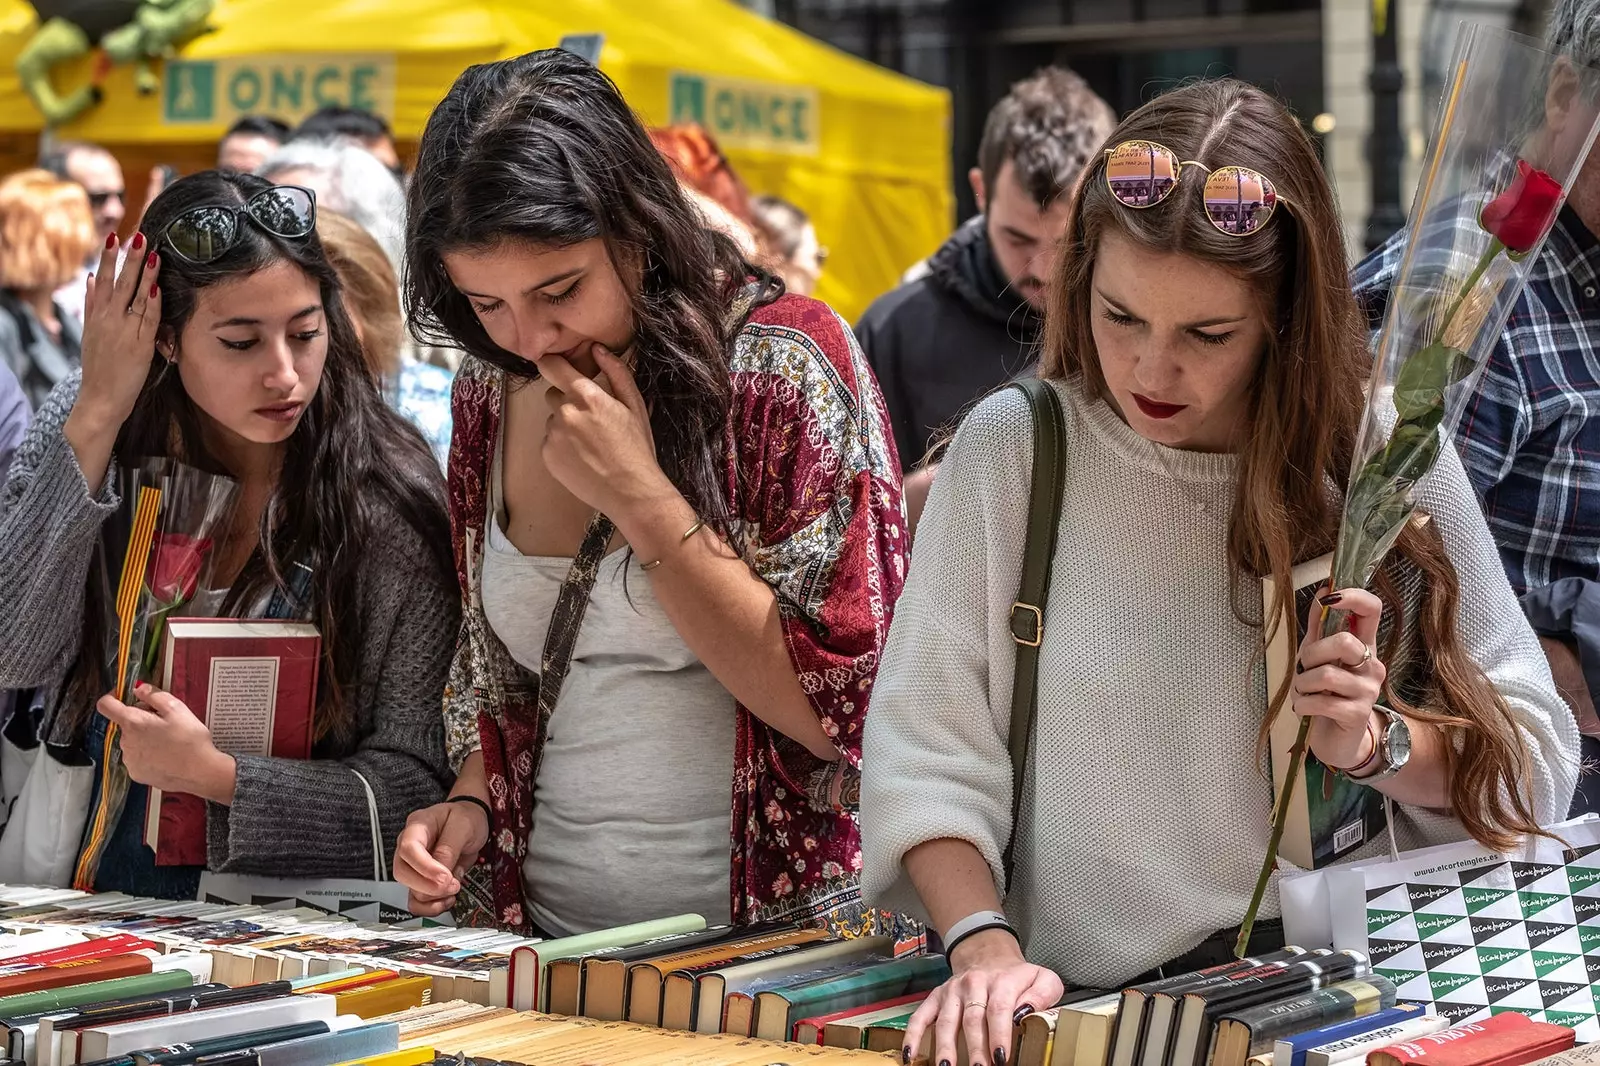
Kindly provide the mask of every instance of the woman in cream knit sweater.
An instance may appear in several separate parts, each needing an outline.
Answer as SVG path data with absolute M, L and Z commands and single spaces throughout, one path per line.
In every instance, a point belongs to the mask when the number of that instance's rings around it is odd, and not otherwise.
M 866 729 L 862 804 L 864 889 L 883 906 L 923 913 L 949 945 L 954 979 L 926 1001 L 907 1031 L 910 1050 L 933 1025 L 936 1061 L 954 1060 L 959 1029 L 975 1062 L 1004 1066 L 1016 1017 L 1057 1003 L 1065 982 L 1117 988 L 1159 967 L 1173 973 L 1224 960 L 1268 846 L 1271 791 L 1257 760 L 1258 737 L 1276 712 L 1310 716 L 1313 754 L 1395 800 L 1397 829 L 1408 844 L 1469 836 L 1500 847 L 1564 815 L 1577 778 L 1577 733 L 1505 578 L 1480 511 L 1452 447 L 1418 489 L 1429 522 L 1409 525 L 1371 591 L 1332 589 L 1322 601 L 1347 614 L 1351 631 L 1302 643 L 1293 682 L 1268 699 L 1262 681 L 1261 575 L 1287 590 L 1292 566 L 1331 551 L 1361 412 L 1369 354 L 1349 287 L 1334 198 L 1308 140 L 1282 106 L 1242 83 L 1220 80 L 1170 92 L 1127 118 L 1080 183 L 1053 292 L 1041 369 L 1065 407 L 1067 466 L 1039 673 L 1038 710 L 1009 886 L 1000 860 L 1012 829 L 1008 735 L 1015 648 L 1007 623 L 1019 581 L 1032 463 L 1032 428 L 1025 399 L 1013 389 L 988 398 L 965 421 L 934 484 L 877 681 Z M 1230 216 L 1201 196 L 1209 171 L 1243 166 L 1276 185 L 1278 209 Z M 1401 686 L 1397 640 L 1412 633 L 1425 684 Z M 1409 574 L 1416 609 L 1383 630 Z M 1282 931 L 1265 922 L 1252 948 L 1269 951 Z

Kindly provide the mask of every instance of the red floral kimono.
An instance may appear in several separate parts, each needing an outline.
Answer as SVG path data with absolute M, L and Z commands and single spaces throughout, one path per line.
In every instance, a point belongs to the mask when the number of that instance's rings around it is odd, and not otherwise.
M 729 504 L 749 565 L 777 594 L 784 637 L 800 683 L 844 759 L 828 764 L 738 707 L 732 796 L 731 911 L 735 923 L 829 919 L 846 931 L 881 925 L 880 916 L 863 914 L 857 884 L 861 861 L 857 807 L 863 721 L 892 609 L 902 587 L 908 553 L 898 462 L 881 393 L 851 332 L 828 306 L 790 294 L 750 313 L 734 344 L 731 363 L 734 397 L 725 441 Z M 455 378 L 449 485 L 454 546 L 465 602 L 463 629 L 445 693 L 447 736 L 453 766 L 482 749 L 493 807 L 491 837 L 456 906 L 461 921 L 527 930 L 521 870 L 532 822 L 534 786 L 547 725 L 536 710 L 537 676 L 517 664 L 486 623 L 479 594 L 493 454 L 499 435 L 503 374 L 469 356 Z

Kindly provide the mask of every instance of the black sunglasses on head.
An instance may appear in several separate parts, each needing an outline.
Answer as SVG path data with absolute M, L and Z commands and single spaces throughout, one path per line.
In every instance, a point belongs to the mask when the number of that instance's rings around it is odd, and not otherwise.
M 306 237 L 315 229 L 315 192 L 304 187 L 289 185 L 277 185 L 254 194 L 241 205 L 231 204 L 195 208 L 180 215 L 167 226 L 162 236 L 167 245 L 182 259 L 195 264 L 205 264 L 215 261 L 237 244 L 241 233 L 241 217 L 247 217 L 263 230 L 279 237 L 293 239 Z

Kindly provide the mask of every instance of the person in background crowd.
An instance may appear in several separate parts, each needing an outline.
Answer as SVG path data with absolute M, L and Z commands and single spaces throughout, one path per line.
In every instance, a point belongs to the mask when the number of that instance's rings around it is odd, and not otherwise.
M 310 188 L 317 196 L 319 207 L 345 216 L 359 223 L 379 242 L 397 272 L 404 260 L 405 200 L 403 187 L 372 153 L 348 141 L 335 138 L 311 139 L 297 136 L 269 156 L 254 172 L 272 181 Z
M 19 381 L 6 364 L 0 361 L 0 485 L 4 482 L 13 458 L 25 435 L 30 420 L 31 405 Z M 0 499 L 0 508 L 4 500 Z
M 75 182 L 83 188 L 88 197 L 98 240 L 102 242 L 118 232 L 127 215 L 126 186 L 120 163 L 108 150 L 100 146 L 82 142 L 64 142 L 41 158 L 39 165 L 61 179 Z M 73 320 L 81 326 L 87 277 L 98 248 L 97 243 L 82 266 L 57 294 L 58 303 Z
M 1590 151 L 1455 431 L 1455 440 L 1511 583 L 1538 633 L 1556 679 L 1579 722 L 1587 766 L 1600 772 L 1600 721 L 1593 702 L 1600 689 L 1600 296 L 1600 151 Z M 1543 135 L 1556 138 L 1585 135 L 1594 117 L 1594 90 L 1585 71 L 1600 65 L 1600 1 L 1558 0 L 1548 19 L 1545 47 L 1559 57 L 1550 73 Z M 1403 229 L 1355 268 L 1353 285 L 1373 329 L 1379 328 L 1410 234 Z M 1600 811 L 1600 773 L 1585 773 L 1572 812 Z
M 827 306 L 793 294 L 744 259 L 729 239 L 706 226 L 615 85 L 591 63 L 561 49 L 469 68 L 430 116 L 409 191 L 407 285 L 413 328 L 468 349 L 455 385 L 450 477 L 455 542 L 468 610 L 445 708 L 450 754 L 460 773 L 449 801 L 413 814 L 394 863 L 420 915 L 456 908 L 474 922 L 567 933 L 690 911 L 714 923 L 831 919 L 858 932 L 878 919 L 862 915 L 856 885 L 858 826 L 852 810 L 861 725 L 904 561 L 897 464 L 876 385 L 848 330 Z
M 1330 589 L 1311 605 L 1295 669 L 1274 694 L 1258 679 L 1265 630 L 1258 581 L 1270 575 L 1279 591 L 1271 616 L 1297 611 L 1292 567 L 1332 551 L 1364 406 L 1370 351 L 1351 289 L 1336 201 L 1311 141 L 1288 109 L 1255 87 L 1228 78 L 1174 89 L 1131 114 L 1111 136 L 1136 173 L 1159 142 L 1179 176 L 1158 203 L 1112 188 L 1107 155 L 1096 154 L 1068 203 L 1070 222 L 1052 278 L 1039 372 L 1064 407 L 1062 502 L 1038 660 L 1037 706 L 1016 825 L 1009 748 L 1016 649 L 1031 633 L 1014 620 L 1034 472 L 1031 406 L 1014 388 L 989 396 L 962 422 L 935 481 L 867 719 L 862 796 L 864 891 L 883 907 L 921 906 L 948 948 L 954 978 L 922 1004 L 905 1033 L 911 1051 L 932 1028 L 936 1060 L 953 1061 L 960 1031 L 975 1065 L 1005 1062 L 1018 1016 L 1057 1004 L 1065 982 L 1108 989 L 1228 962 L 1269 842 L 1272 791 L 1259 762 L 1266 729 L 1280 712 L 1310 719 L 1309 748 L 1323 763 L 1394 800 L 1390 824 L 1403 848 L 1473 837 L 1494 851 L 1515 846 L 1565 815 L 1577 775 L 1577 734 L 1503 572 L 1459 458 L 1448 448 L 1417 488 L 1426 521 L 1406 524 L 1370 590 Z M 1249 235 L 1222 230 L 1203 196 L 1210 174 L 1245 167 L 1275 185 L 1278 207 Z M 1283 945 L 1277 892 L 1267 894 L 1250 953 Z M 1326 639 L 1316 621 L 1324 604 L 1350 625 Z M 1346 860 L 1388 854 L 1381 834 Z M 1008 882 L 1002 855 L 1015 831 L 1014 865 Z
M 219 168 L 255 173 L 267 159 L 282 146 L 289 136 L 289 127 L 280 120 L 260 115 L 246 115 L 237 120 L 219 142 L 217 164 Z
M 1076 73 L 1052 66 L 1014 85 L 988 116 L 970 181 L 981 214 L 966 222 L 928 262 L 927 274 L 876 300 L 862 318 L 856 332 L 884 390 L 902 463 L 909 472 L 970 404 L 1030 366 L 1041 321 L 1045 287 L 1067 219 L 1068 191 L 1116 122 L 1111 108 Z
M 352 141 L 372 154 L 400 181 L 404 180 L 405 173 L 390 126 L 381 116 L 362 109 L 339 106 L 326 106 L 308 116 L 292 133 L 290 141 L 310 140 L 314 141 L 343 140 Z
M 820 246 L 815 227 L 805 212 L 797 206 L 779 197 L 766 195 L 756 197 L 750 202 L 757 240 L 763 255 L 772 263 L 790 291 L 806 296 L 813 295 L 827 258 L 827 249 Z
M 36 408 L 80 363 L 79 324 L 61 305 L 56 292 L 79 271 L 88 253 L 98 245 L 89 200 L 79 184 L 60 179 L 43 168 L 15 173 L 0 183 L 0 359 L 20 382 L 29 401 Z
M 200 868 L 157 865 L 143 841 L 147 785 L 208 800 L 208 869 L 283 877 L 370 877 L 411 811 L 441 797 L 449 778 L 438 706 L 460 619 L 442 477 L 420 434 L 381 402 L 315 229 L 315 206 L 305 192 L 234 171 L 209 170 L 179 179 L 150 206 L 119 274 L 115 244 L 106 246 L 90 289 L 82 372 L 60 385 L 38 413 L 0 495 L 0 596 L 12 622 L 0 639 L 0 688 L 60 684 L 61 703 L 46 736 L 98 762 L 109 721 L 118 724 L 121 763 L 132 781 L 125 798 L 94 796 L 119 811 L 93 879 L 95 889 L 194 899 Z M 112 456 L 172 456 L 200 469 L 226 472 L 239 483 L 237 507 L 213 546 L 213 588 L 197 590 L 198 613 L 311 620 L 324 637 L 312 759 L 304 761 L 221 753 L 187 707 L 170 695 L 142 685 L 133 706 L 110 697 L 99 665 L 106 605 L 86 580 L 104 520 L 118 509 Z
M 320 206 L 354 220 L 371 234 L 389 258 L 393 272 L 398 276 L 404 262 L 405 196 L 399 181 L 369 152 L 345 140 L 296 140 L 289 142 L 264 163 L 258 172 L 276 182 L 302 185 L 316 192 Z M 402 359 L 408 363 L 425 363 L 453 372 L 459 360 L 459 351 L 417 344 L 408 332 L 402 343 Z
M 328 210 L 318 216 L 318 231 L 329 260 L 340 277 L 343 296 L 367 359 L 367 367 L 390 403 L 420 429 L 443 467 L 447 461 L 451 429 L 450 397 L 453 374 L 443 368 L 403 358 L 406 330 L 395 272 L 382 248 L 366 229 L 350 219 Z
M 709 132 L 693 122 L 648 130 L 650 139 L 666 160 L 709 225 L 733 239 L 743 255 L 752 261 L 761 253 L 755 232 L 749 192 Z

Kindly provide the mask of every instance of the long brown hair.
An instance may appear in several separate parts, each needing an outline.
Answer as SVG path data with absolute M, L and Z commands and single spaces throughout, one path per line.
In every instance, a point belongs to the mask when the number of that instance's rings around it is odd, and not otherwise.
M 1126 117 L 1106 143 L 1149 139 L 1207 167 L 1241 165 L 1270 176 L 1287 203 L 1259 234 L 1242 238 L 1221 234 L 1206 219 L 1200 205 L 1203 171 L 1187 168 L 1173 197 L 1155 210 L 1129 210 L 1116 202 L 1106 185 L 1104 153 L 1086 169 L 1073 198 L 1071 220 L 1051 289 L 1040 375 L 1046 378 L 1076 377 L 1096 395 L 1106 390 L 1092 335 L 1091 282 L 1100 236 L 1112 229 L 1155 252 L 1187 255 L 1222 267 L 1254 286 L 1269 324 L 1267 345 L 1256 371 L 1245 443 L 1240 450 L 1228 540 L 1236 615 L 1255 624 L 1243 604 L 1245 583 L 1270 574 L 1278 591 L 1273 618 L 1291 617 L 1296 610 L 1291 572 L 1294 564 L 1332 551 L 1362 413 L 1370 359 L 1364 326 L 1349 285 L 1340 218 L 1331 189 L 1309 139 L 1283 105 L 1256 88 L 1228 79 L 1196 83 L 1167 93 Z M 1382 657 L 1393 662 L 1405 624 L 1395 572 L 1407 566 L 1422 575 L 1419 627 L 1427 684 L 1419 707 L 1402 696 L 1395 676 L 1384 684 L 1386 702 L 1409 719 L 1446 732 L 1452 809 L 1473 839 L 1498 850 L 1539 831 L 1526 790 L 1531 777 L 1529 756 L 1505 700 L 1464 648 L 1457 627 L 1459 577 L 1431 523 L 1410 522 L 1374 583 L 1389 616 Z M 1261 742 L 1289 699 L 1288 679 L 1270 696 Z

